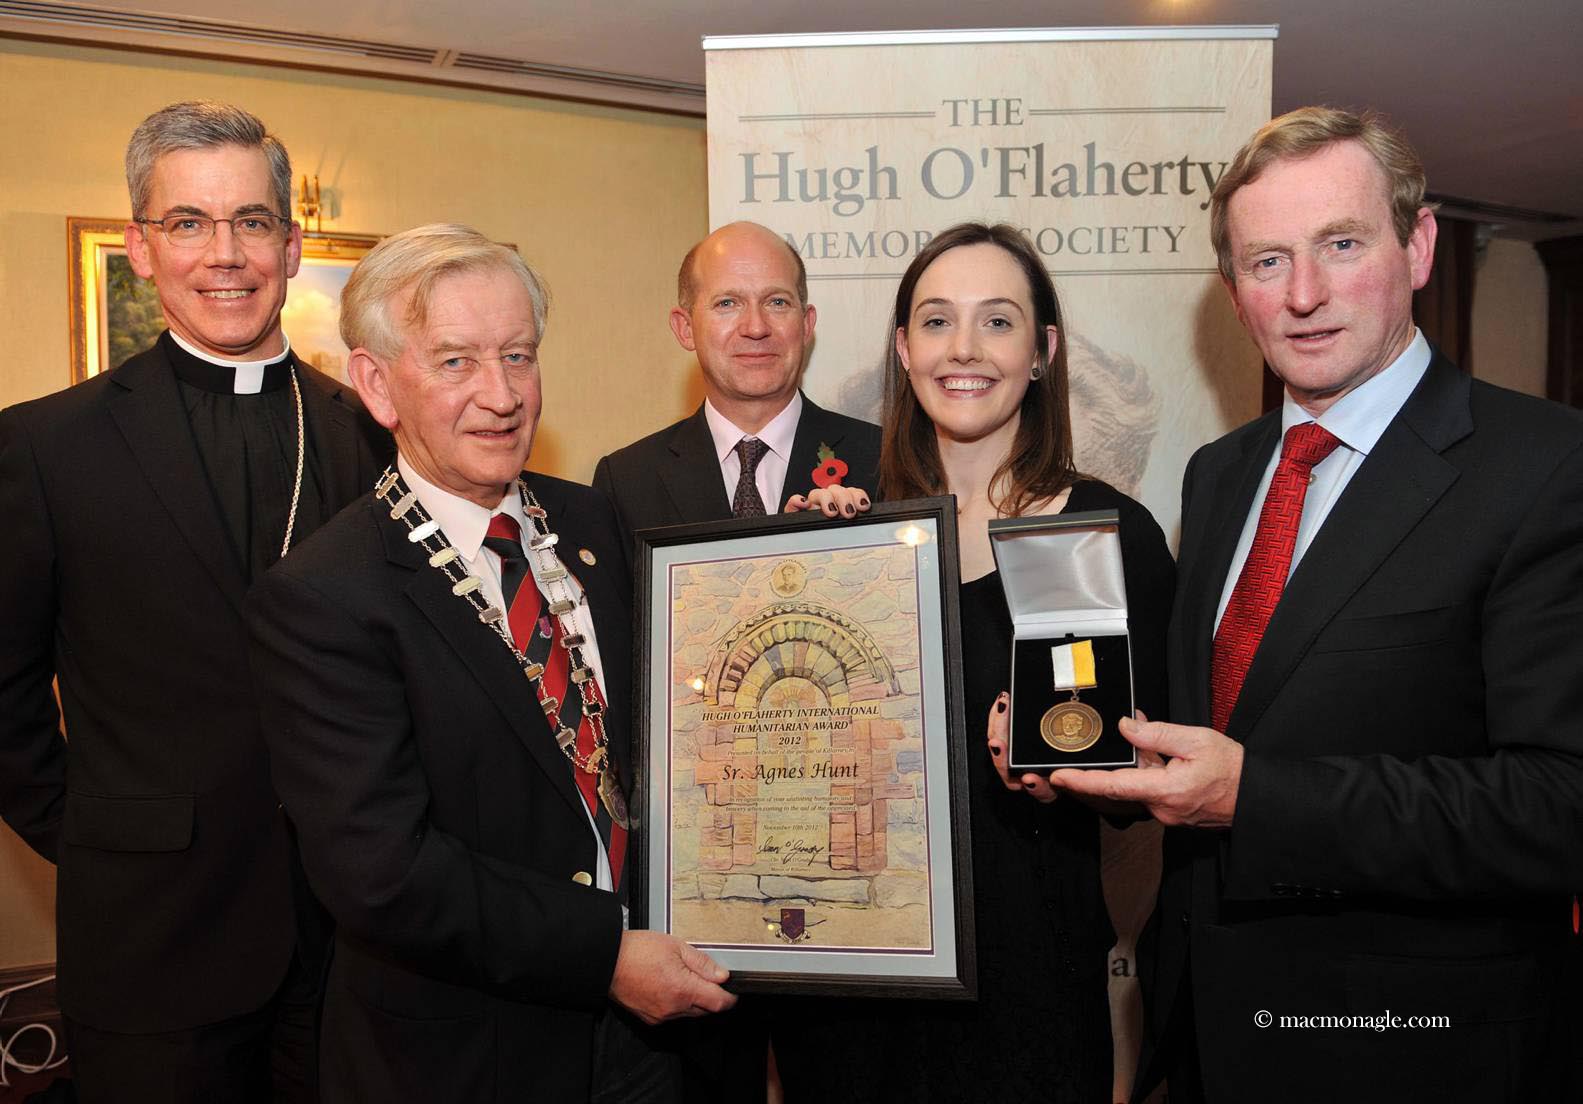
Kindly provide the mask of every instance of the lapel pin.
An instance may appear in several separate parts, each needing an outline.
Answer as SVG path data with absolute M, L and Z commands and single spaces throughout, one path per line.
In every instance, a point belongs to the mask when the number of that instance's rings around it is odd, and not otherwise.
M 579 557 L 583 563 L 589 566 L 593 566 L 597 564 L 597 559 L 593 552 L 586 548 L 579 550 Z
M 815 487 L 823 488 L 833 485 L 840 485 L 841 481 L 849 472 L 848 464 L 837 457 L 829 445 L 821 442 L 818 451 L 819 464 L 814 468 L 811 477 Z

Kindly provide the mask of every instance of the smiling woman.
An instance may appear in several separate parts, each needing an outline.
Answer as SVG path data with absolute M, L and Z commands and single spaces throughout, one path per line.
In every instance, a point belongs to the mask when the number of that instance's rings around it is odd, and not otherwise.
M 896 334 L 896 351 L 922 410 L 934 424 L 938 446 L 949 451 L 991 438 L 986 448 L 1006 454 L 1020 424 L 1020 407 L 1030 385 L 1042 379 L 1050 352 L 1059 347 L 1059 327 L 1053 323 L 1039 324 L 1028 295 L 1005 296 L 1002 291 L 1024 281 L 1011 254 L 989 242 L 952 249 L 926 268 L 916 284 L 911 315 Z
M 957 501 L 965 713 L 970 725 L 988 716 L 987 748 L 968 753 L 967 783 L 971 830 L 979 1000 L 972 1003 L 890 1001 L 880 1017 L 870 1005 L 844 1004 L 822 1009 L 795 1038 L 774 1040 L 780 1072 L 790 1098 L 1091 1101 L 1110 1098 L 1112 1069 L 1106 961 L 1114 935 L 1100 890 L 1097 815 L 1074 800 L 1054 803 L 1047 781 L 1035 775 L 1009 777 L 1004 767 L 1006 716 L 1001 695 L 1010 682 L 1011 618 L 989 546 L 990 519 L 1106 508 L 1119 512 L 1137 705 L 1152 716 L 1165 708 L 1164 634 L 1174 588 L 1174 569 L 1160 529 L 1142 506 L 1104 483 L 1078 475 L 1073 465 L 1062 316 L 1055 291 L 1031 243 L 1014 227 L 963 224 L 940 233 L 917 257 L 900 281 L 891 326 L 880 490 L 887 499 L 951 493 Z

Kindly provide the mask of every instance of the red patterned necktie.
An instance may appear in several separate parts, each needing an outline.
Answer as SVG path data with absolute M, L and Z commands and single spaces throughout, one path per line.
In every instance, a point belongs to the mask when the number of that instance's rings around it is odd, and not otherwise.
M 521 544 L 519 524 L 512 518 L 498 514 L 491 517 L 484 544 L 500 557 L 502 589 L 507 605 L 507 621 L 517 646 L 531 662 L 543 664 L 541 705 L 547 695 L 556 699 L 563 722 L 577 715 L 576 748 L 579 760 L 586 761 L 596 750 L 593 720 L 581 711 L 582 694 L 570 665 L 570 654 L 564 640 L 559 618 L 547 614 L 537 585 L 531 579 L 527 560 Z M 597 775 L 569 763 L 579 790 L 606 847 L 614 887 L 621 892 L 627 831 L 614 821 L 597 794 Z M 606 704 L 597 679 L 588 678 L 601 711 Z M 614 772 L 614 762 L 607 762 L 605 769 Z
M 1253 543 L 1214 638 L 1211 670 L 1212 726 L 1223 734 L 1257 648 L 1287 582 L 1312 468 L 1328 456 L 1341 442 L 1315 422 L 1295 425 L 1285 433 L 1282 452 L 1262 506 Z

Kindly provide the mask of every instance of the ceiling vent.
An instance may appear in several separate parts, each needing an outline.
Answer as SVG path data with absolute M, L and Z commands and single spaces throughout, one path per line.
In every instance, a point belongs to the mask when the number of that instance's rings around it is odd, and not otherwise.
M 262 64 L 283 64 L 497 90 L 703 114 L 704 89 L 702 85 L 456 51 L 163 14 L 28 0 L 0 0 L 0 34 L 187 54 Z
M 614 87 L 695 97 L 701 101 L 705 91 L 702 85 L 638 76 L 615 74 L 563 66 L 535 63 L 515 59 L 463 52 L 458 52 L 451 63 L 454 68 L 483 71 L 514 75 L 593 82 Z

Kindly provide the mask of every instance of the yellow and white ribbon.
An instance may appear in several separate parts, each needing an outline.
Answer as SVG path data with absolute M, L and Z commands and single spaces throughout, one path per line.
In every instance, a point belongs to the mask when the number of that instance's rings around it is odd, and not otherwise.
M 1052 660 L 1054 672 L 1054 688 L 1058 690 L 1076 690 L 1097 687 L 1092 640 L 1082 640 L 1069 644 L 1052 647 Z

